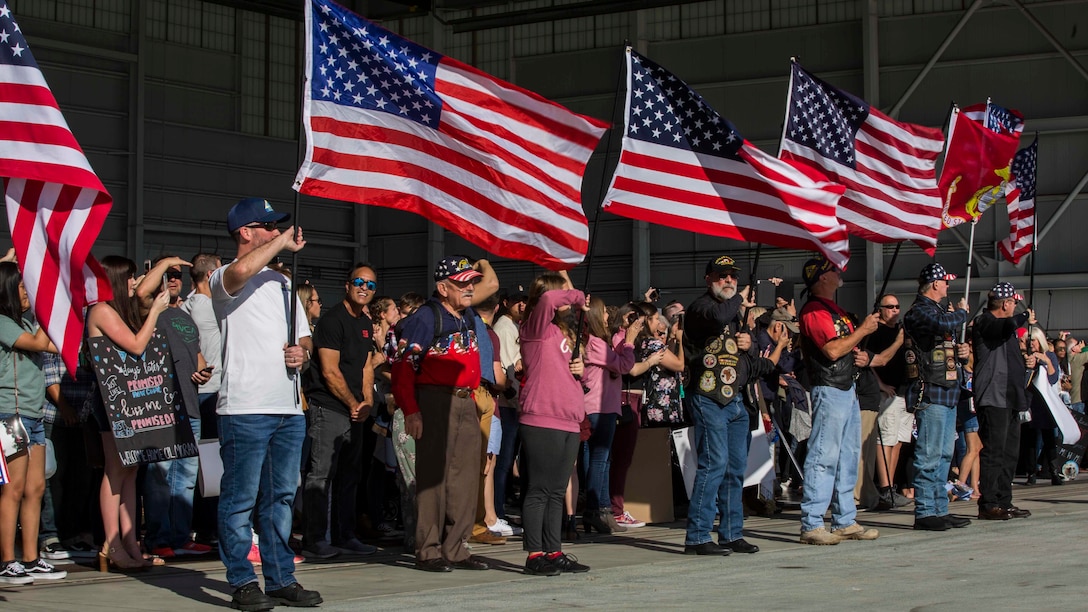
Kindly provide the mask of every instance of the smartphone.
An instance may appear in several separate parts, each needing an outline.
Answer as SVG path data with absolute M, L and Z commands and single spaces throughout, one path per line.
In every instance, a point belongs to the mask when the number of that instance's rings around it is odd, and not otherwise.
M 677 315 L 677 319 L 678 329 L 682 331 L 684 330 L 684 321 L 685 313 L 682 312 Z
M 208 366 L 199 371 L 205 373 L 211 373 L 214 367 L 215 366 Z
M 149 272 L 152 266 L 151 260 L 149 259 L 145 259 L 144 264 L 144 271 L 145 273 Z
M 626 321 L 628 326 L 632 325 L 638 318 L 639 314 L 633 310 L 626 315 Z
M 655 289 L 654 290 L 650 292 L 649 297 L 651 302 L 655 302 L 660 298 L 660 294 L 659 290 Z
M 168 281 L 169 283 L 168 276 L 165 272 L 162 276 L 162 291 L 167 291 Z

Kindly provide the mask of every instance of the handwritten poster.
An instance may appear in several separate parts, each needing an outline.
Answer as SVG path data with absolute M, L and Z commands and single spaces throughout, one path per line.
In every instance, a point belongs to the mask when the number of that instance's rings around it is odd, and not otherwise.
M 106 337 L 89 338 L 88 343 L 107 418 L 114 436 L 121 461 L 126 466 L 172 460 L 197 456 L 198 450 L 184 407 L 169 347 L 165 336 L 156 330 L 142 355 L 133 355 L 122 350 Z

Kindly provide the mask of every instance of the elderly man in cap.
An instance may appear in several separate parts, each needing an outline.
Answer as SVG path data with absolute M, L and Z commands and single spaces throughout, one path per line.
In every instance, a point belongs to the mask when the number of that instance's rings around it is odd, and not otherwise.
M 834 302 L 835 293 L 842 283 L 839 269 L 822 256 L 807 261 L 803 268 L 803 279 L 810 297 L 800 312 L 800 325 L 803 351 L 811 385 L 812 413 L 812 430 L 805 464 L 800 543 L 833 546 L 844 539 L 873 540 L 879 536 L 878 530 L 862 528 L 855 520 L 857 512 L 854 496 L 861 447 L 861 424 L 860 407 L 854 383 L 859 368 L 869 365 L 872 354 L 857 348 L 861 341 L 878 328 L 878 316 L 872 313 L 859 325 L 852 316 Z M 824 526 L 824 515 L 830 506 L 832 513 L 832 529 L 830 533 Z
M 703 555 L 726 555 L 732 553 L 754 553 L 760 549 L 743 539 L 743 518 L 742 495 L 750 435 L 749 417 L 741 392 L 748 383 L 772 371 L 788 339 L 781 322 L 774 323 L 772 335 L 777 338 L 777 346 L 767 359 L 750 352 L 753 343 L 748 333 L 738 333 L 742 299 L 737 290 L 739 270 L 731 257 L 722 256 L 708 262 L 705 273 L 707 291 L 687 308 L 683 343 L 690 373 L 686 402 L 694 423 L 697 469 L 690 503 L 684 554 Z M 720 514 L 717 545 L 709 537 L 716 514 Z
M 1030 511 L 1020 509 L 1012 504 L 1012 483 L 1019 453 L 1020 422 L 1019 413 L 1029 407 L 1025 389 L 1028 371 L 1035 368 L 1035 356 L 1023 356 L 1015 332 L 1026 324 L 1035 324 L 1034 312 L 1029 309 L 1014 315 L 1020 297 L 1011 283 L 999 282 L 988 293 L 987 309 L 975 319 L 972 330 L 972 341 L 975 354 L 973 392 L 983 448 L 980 454 L 980 481 L 979 520 L 1005 520 L 1030 516 Z
M 485 276 L 472 267 L 466 257 L 452 256 L 439 261 L 434 273 L 436 289 L 431 299 L 405 320 L 392 367 L 392 390 L 396 403 L 404 413 L 406 433 L 417 440 L 416 475 L 417 496 L 416 567 L 424 571 L 449 572 L 453 569 L 486 570 L 490 565 L 471 556 L 465 543 L 471 534 L 475 519 L 480 473 L 481 442 L 480 423 L 473 395 L 481 380 L 481 362 L 474 322 L 476 315 L 469 309 L 474 301 L 476 285 Z
M 909 383 L 906 402 L 914 407 L 917 433 L 914 462 L 915 512 L 914 529 L 936 531 L 965 527 L 970 524 L 970 519 L 950 515 L 945 485 L 954 448 L 956 413 L 960 392 L 960 370 L 969 355 L 969 346 L 956 340 L 968 317 L 966 298 L 961 298 L 955 306 L 942 304 L 947 300 L 949 283 L 957 277 L 947 272 L 942 265 L 934 262 L 925 266 L 918 277 L 919 289 L 917 298 L 904 317 L 904 330 L 910 341 L 905 358 L 912 374 L 918 373 Z
M 283 250 L 297 252 L 305 246 L 301 229 L 278 230 L 277 225 L 291 216 L 274 210 L 266 200 L 251 197 L 238 202 L 228 213 L 228 229 L 237 246 L 237 259 L 215 270 L 208 281 L 214 309 L 221 330 L 223 371 L 217 409 L 223 473 L 218 511 L 220 550 L 230 585 L 235 588 L 231 606 L 241 610 L 269 610 L 277 604 L 314 607 L 323 601 L 319 593 L 303 589 L 294 578 L 294 553 L 289 546 L 294 501 L 305 434 L 305 418 L 300 404 L 299 373 L 313 349 L 303 307 L 292 292 L 290 279 L 266 265 Z M 255 514 L 260 537 L 259 543 L 267 596 L 259 587 L 252 563 L 247 559 L 251 546 Z M 296 321 L 290 321 L 290 299 L 296 301 Z M 297 344 L 290 344 L 289 325 L 293 325 Z

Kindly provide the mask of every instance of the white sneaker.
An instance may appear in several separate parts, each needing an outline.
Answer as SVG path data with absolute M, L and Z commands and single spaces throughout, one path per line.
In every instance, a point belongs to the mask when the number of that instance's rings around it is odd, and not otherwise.
M 55 580 L 64 579 L 67 575 L 67 571 L 57 569 L 51 564 L 47 562 L 43 559 L 39 558 L 35 563 L 25 567 L 25 572 L 32 580 L 36 579 Z
M 5 565 L 0 571 L 0 583 L 15 585 L 28 585 L 33 584 L 34 578 L 29 575 L 23 565 L 17 561 L 12 561 Z
M 520 527 L 510 525 L 506 520 L 499 518 L 494 525 L 488 526 L 488 530 L 493 534 L 498 536 L 509 537 L 522 534 L 524 530 Z

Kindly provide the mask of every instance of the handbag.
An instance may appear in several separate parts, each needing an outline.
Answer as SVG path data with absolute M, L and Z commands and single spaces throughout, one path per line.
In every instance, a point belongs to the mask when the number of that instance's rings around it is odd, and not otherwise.
M 17 372 L 15 366 L 17 362 L 17 356 L 13 351 L 13 378 L 15 393 L 15 415 L 0 420 L 0 447 L 3 451 L 4 457 L 9 459 L 28 450 L 29 446 L 29 436 L 19 413 L 19 396 L 17 378 Z

